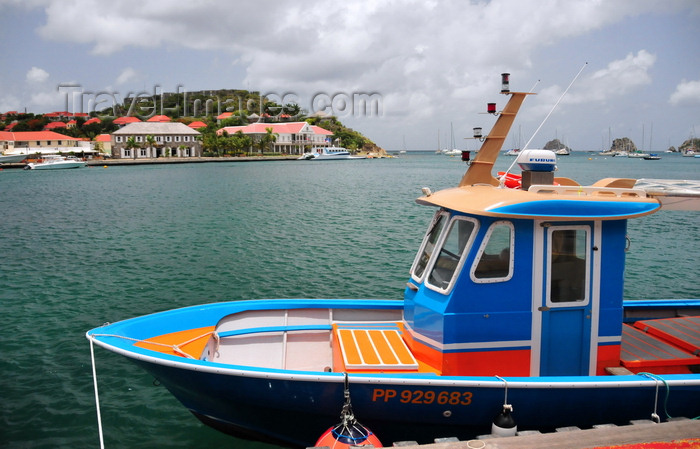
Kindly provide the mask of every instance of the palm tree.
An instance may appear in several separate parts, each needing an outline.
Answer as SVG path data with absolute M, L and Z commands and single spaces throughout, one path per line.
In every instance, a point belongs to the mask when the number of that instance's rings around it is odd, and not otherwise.
M 278 134 L 273 132 L 273 128 L 269 127 L 266 128 L 266 133 L 261 140 L 262 140 L 261 145 L 261 147 L 266 147 L 269 143 L 271 152 L 272 152 L 274 148 L 274 144 L 277 140 Z
M 145 138 L 149 148 L 149 154 L 153 155 L 153 148 L 155 144 L 156 140 L 155 139 L 152 135 L 147 135 Z
M 133 159 L 136 159 L 136 149 L 139 148 L 139 144 L 136 142 L 135 137 L 132 136 L 127 139 L 125 146 L 125 148 L 131 150 L 132 152 Z

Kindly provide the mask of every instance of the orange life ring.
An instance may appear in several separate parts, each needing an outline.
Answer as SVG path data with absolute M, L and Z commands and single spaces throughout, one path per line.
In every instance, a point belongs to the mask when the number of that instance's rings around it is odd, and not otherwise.
M 514 189 L 521 189 L 522 185 L 522 176 L 512 173 L 506 173 L 504 185 L 509 188 Z M 500 180 L 506 172 L 497 172 L 499 180 Z

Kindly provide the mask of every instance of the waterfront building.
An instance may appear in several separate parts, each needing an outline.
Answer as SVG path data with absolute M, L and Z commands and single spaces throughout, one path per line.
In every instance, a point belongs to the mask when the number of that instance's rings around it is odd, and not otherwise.
M 94 139 L 95 143 L 100 143 L 102 148 L 102 153 L 108 155 L 112 155 L 112 151 L 111 134 L 99 134 Z
M 116 159 L 121 158 L 134 159 L 164 157 L 202 157 L 202 147 L 199 137 L 201 133 L 180 122 L 135 122 L 126 125 L 111 134 L 112 157 Z M 138 148 L 127 148 L 130 137 L 137 144 Z M 149 136 L 153 136 L 153 144 L 149 144 Z
M 65 154 L 71 153 L 78 154 L 92 153 L 89 142 L 86 142 L 82 139 L 68 136 L 52 131 L 26 131 L 22 132 L 0 131 L 0 150 L 6 154 L 25 154 L 29 155 Z
M 268 128 L 275 134 L 276 140 L 272 146 L 272 152 L 284 154 L 302 154 L 314 147 L 323 147 L 331 145 L 332 132 L 306 122 L 270 123 L 262 123 L 258 122 L 243 126 L 231 126 L 222 128 L 217 131 L 218 136 L 225 132 L 232 135 L 239 131 L 245 135 L 251 136 L 254 140 L 258 140 L 268 134 Z

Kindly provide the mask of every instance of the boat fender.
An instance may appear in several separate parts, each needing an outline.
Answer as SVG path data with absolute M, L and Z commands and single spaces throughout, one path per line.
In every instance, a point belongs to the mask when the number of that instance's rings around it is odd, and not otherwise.
M 383 447 L 377 436 L 367 428 L 358 423 L 349 427 L 341 423 L 328 429 L 319 439 L 314 446 L 319 447 L 328 447 L 331 449 L 343 449 L 355 446 L 361 446 L 370 445 L 379 448 Z
M 503 410 L 493 419 L 491 434 L 498 437 L 515 436 L 517 432 L 517 426 L 512 415 L 513 410 L 511 404 L 503 404 Z
M 358 422 L 353 414 L 350 399 L 348 374 L 345 372 L 345 383 L 344 396 L 345 400 L 340 417 L 342 422 L 331 427 L 322 434 L 315 444 L 316 447 L 328 447 L 331 449 L 344 449 L 356 446 L 373 446 L 377 448 L 383 447 L 377 436 L 369 429 Z

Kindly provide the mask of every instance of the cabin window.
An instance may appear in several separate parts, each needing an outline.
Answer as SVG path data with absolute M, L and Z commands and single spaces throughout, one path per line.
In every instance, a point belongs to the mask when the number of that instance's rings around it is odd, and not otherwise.
M 514 235 L 512 223 L 501 221 L 491 225 L 487 232 L 477 255 L 476 260 L 472 268 L 472 279 L 476 282 L 493 282 L 509 280 L 512 276 L 513 266 L 513 241 Z
M 415 261 L 412 270 L 411 269 L 412 276 L 416 281 L 420 281 L 423 277 L 426 268 L 434 251 L 438 239 L 445 225 L 449 218 L 449 215 L 445 211 L 439 210 L 434 215 Z
M 550 230 L 549 237 L 550 252 L 548 257 L 549 261 L 549 299 L 550 303 L 582 302 L 586 301 L 588 296 L 587 281 L 588 276 L 589 240 L 589 228 L 581 227 L 582 228 L 567 229 L 555 228 Z
M 466 217 L 454 217 L 451 221 L 440 246 L 437 255 L 430 268 L 427 280 L 427 284 L 438 289 L 439 291 L 446 292 L 453 284 L 463 260 L 463 256 L 468 248 L 473 237 L 477 222 Z

